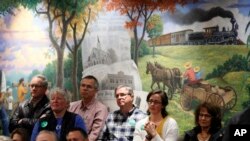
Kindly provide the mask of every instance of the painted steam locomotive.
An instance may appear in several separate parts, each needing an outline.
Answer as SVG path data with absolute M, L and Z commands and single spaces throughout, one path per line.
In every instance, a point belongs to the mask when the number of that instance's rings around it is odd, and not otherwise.
M 219 26 L 208 27 L 204 28 L 205 32 L 193 32 L 193 30 L 189 29 L 177 32 L 167 34 L 159 36 L 159 37 L 148 40 L 149 45 L 151 46 L 156 45 L 154 46 L 173 45 L 203 45 L 222 44 L 239 44 L 236 42 L 238 42 L 237 38 L 238 34 L 237 29 L 238 31 L 238 24 L 237 24 L 235 19 L 231 18 L 232 29 L 227 31 L 225 27 L 224 26 L 220 32 L 219 30 Z

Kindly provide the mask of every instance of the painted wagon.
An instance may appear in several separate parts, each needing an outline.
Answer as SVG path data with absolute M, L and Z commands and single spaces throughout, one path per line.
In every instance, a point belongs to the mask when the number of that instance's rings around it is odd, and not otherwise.
M 213 86 L 209 84 L 204 85 L 202 84 L 198 85 L 200 86 L 184 85 L 183 87 L 180 98 L 180 103 L 182 108 L 187 111 L 191 109 L 192 107 L 193 100 L 197 100 L 200 102 L 209 102 L 221 107 L 222 110 L 229 110 L 233 108 L 236 105 L 237 97 L 236 91 L 231 87 L 229 86 L 223 87 Z

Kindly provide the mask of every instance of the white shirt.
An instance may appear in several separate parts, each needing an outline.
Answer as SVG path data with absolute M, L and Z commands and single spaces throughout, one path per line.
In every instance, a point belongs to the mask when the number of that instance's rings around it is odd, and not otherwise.
M 164 123 L 162 130 L 162 139 L 158 133 L 151 141 L 177 141 L 178 137 L 178 127 L 177 123 L 173 118 L 169 117 L 167 117 L 166 121 Z M 149 117 L 147 117 L 141 120 L 137 123 L 135 128 L 133 141 L 145 141 L 145 137 L 147 134 L 147 133 L 144 129 L 145 124 L 149 121 Z

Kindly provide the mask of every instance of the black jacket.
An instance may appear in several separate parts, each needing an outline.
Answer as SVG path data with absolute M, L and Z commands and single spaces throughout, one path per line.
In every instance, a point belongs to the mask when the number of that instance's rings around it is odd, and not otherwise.
M 71 129 L 75 127 L 75 121 L 76 115 L 77 114 L 73 113 L 66 111 L 66 112 L 63 117 L 62 124 L 61 128 L 60 137 L 59 136 L 60 141 L 66 141 L 66 135 L 69 131 Z M 54 115 L 52 111 L 47 115 L 47 116 L 40 119 L 39 120 L 39 127 L 38 131 L 40 132 L 42 130 L 56 131 L 57 120 Z
M 236 140 L 230 137 L 230 136 L 234 135 L 231 133 L 230 135 L 230 127 L 234 125 L 245 125 L 250 126 L 250 106 L 248 107 L 241 112 L 237 114 L 233 117 L 232 117 L 227 125 L 225 132 L 225 134 L 223 140 L 223 141 L 227 141 Z M 242 138 L 241 140 L 243 141 Z
M 46 114 L 50 109 L 49 100 L 45 94 L 44 97 L 37 103 L 36 107 L 32 107 L 32 106 L 29 102 L 29 100 L 26 100 L 18 105 L 10 119 L 9 130 L 11 133 L 14 129 L 19 128 L 26 128 L 29 133 L 31 136 L 32 130 L 37 120 L 41 115 Z M 18 124 L 18 122 L 21 118 L 22 120 L 21 124 Z
M 197 134 L 199 133 L 199 129 L 200 128 L 197 127 L 193 128 L 193 129 L 186 132 L 185 133 L 183 141 L 198 141 Z M 223 136 L 223 130 L 221 130 L 223 129 L 219 130 L 213 133 L 209 139 L 209 141 L 221 141 Z

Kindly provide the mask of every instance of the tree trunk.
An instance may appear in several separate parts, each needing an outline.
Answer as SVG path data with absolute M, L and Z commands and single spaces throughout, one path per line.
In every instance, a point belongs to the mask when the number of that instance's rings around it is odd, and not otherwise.
M 72 99 L 73 101 L 77 100 L 78 96 L 78 87 L 77 74 L 78 64 L 77 66 L 78 62 L 78 58 L 77 60 L 78 56 L 78 51 L 76 47 L 73 52 L 73 60 L 72 75 L 73 90 L 73 94 Z
M 57 50 L 57 75 L 56 82 L 56 86 L 60 88 L 63 88 L 64 81 L 63 77 L 64 79 L 64 71 L 63 67 L 64 69 L 63 58 L 63 54 L 64 50 Z

